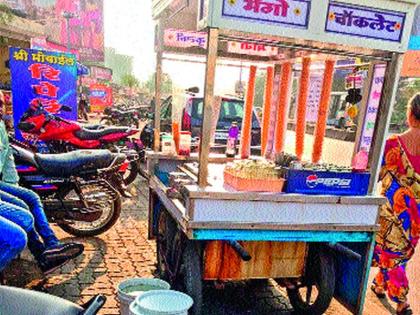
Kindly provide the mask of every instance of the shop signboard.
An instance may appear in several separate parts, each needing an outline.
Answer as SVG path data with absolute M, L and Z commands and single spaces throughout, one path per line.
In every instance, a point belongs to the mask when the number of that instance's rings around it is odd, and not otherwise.
M 34 49 L 42 50 L 46 51 L 65 52 L 69 52 L 67 47 L 66 46 L 49 41 L 44 37 L 34 37 L 36 38 L 31 38 L 31 48 Z M 78 50 L 74 49 L 71 49 L 70 52 L 71 53 L 75 55 L 78 60 L 80 58 Z
M 228 52 L 231 53 L 246 55 L 252 55 L 265 57 L 276 56 L 280 53 L 277 47 L 269 46 L 263 44 L 244 42 L 229 41 L 228 44 Z
M 409 50 L 420 50 L 420 6 L 418 6 L 415 13 L 414 21 L 410 39 L 409 46 Z
M 411 35 L 409 45 L 409 50 L 405 53 L 404 60 L 402 68 L 401 77 L 420 78 L 420 5 L 416 11 Z
M 77 103 L 76 82 L 77 74 L 76 59 L 75 55 L 71 54 L 55 52 L 48 52 L 39 50 L 15 48 L 10 48 L 10 66 L 12 87 L 13 103 L 13 116 L 17 138 L 22 138 L 17 126 L 20 119 L 29 106 L 37 105 L 39 102 L 51 113 L 56 114 L 66 119 L 77 120 Z M 60 109 L 63 104 L 71 108 L 71 112 L 61 112 Z
M 364 0 L 267 0 L 200 0 L 199 13 L 198 29 L 203 30 L 209 27 L 225 30 L 275 36 L 274 40 L 283 40 L 286 36 L 294 41 L 307 40 L 333 44 L 395 52 L 405 52 L 407 48 L 416 5 L 415 0 L 374 1 Z M 358 38 L 363 38 L 363 40 L 354 41 Z
M 203 32 L 188 31 L 184 30 L 176 29 L 166 29 L 164 32 L 164 45 L 170 47 L 186 48 L 193 47 L 199 47 L 205 49 L 207 48 L 207 33 Z
M 376 121 L 381 98 L 384 79 L 386 67 L 384 64 L 379 64 L 375 66 L 374 71 L 373 77 L 370 89 L 364 121 L 362 125 L 362 133 L 360 138 L 359 151 L 363 150 L 368 153 L 371 147 L 374 131 Z
M 311 123 L 315 123 L 317 121 L 318 113 L 318 108 L 320 100 L 323 78 L 322 74 L 318 74 L 314 73 L 310 75 L 309 90 L 307 102 L 306 117 L 306 121 Z
M 46 35 L 54 41 L 66 47 L 70 46 L 79 52 L 80 56 L 79 60 L 83 62 L 87 61 L 92 62 L 104 62 L 104 34 L 103 11 L 103 0 L 4 0 L 0 0 L 0 4 L 4 4 L 23 13 L 27 19 L 37 21 L 45 25 Z
M 96 79 L 101 80 L 108 81 L 112 81 L 112 73 L 113 75 L 112 69 L 101 67 L 95 66 L 91 66 L 90 69 L 91 76 Z
M 92 112 L 103 112 L 105 108 L 105 107 L 112 106 L 112 88 L 106 85 L 102 84 L 92 84 L 90 87 L 90 94 L 89 96 L 90 108 Z
M 327 18 L 325 27 L 325 31 L 328 33 L 344 34 L 366 38 L 378 39 L 386 41 L 401 42 L 406 16 L 406 13 L 393 12 L 369 7 L 350 4 L 340 2 L 330 1 L 329 5 Z
M 231 19 L 249 21 L 255 21 L 266 24 L 282 25 L 287 27 L 298 28 L 308 28 L 311 0 L 267 0 L 263 1 L 259 0 L 223 0 L 222 17 Z
M 351 73 L 347 75 L 345 79 L 345 88 L 346 90 L 355 89 L 362 89 L 363 87 L 363 75 L 360 73 Z

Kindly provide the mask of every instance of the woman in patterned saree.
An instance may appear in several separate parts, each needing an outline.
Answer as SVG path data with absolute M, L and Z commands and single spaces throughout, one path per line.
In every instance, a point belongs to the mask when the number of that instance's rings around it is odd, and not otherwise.
M 407 300 L 407 296 L 409 288 L 406 272 L 406 266 L 413 255 L 420 236 L 420 94 L 416 94 L 410 101 L 408 105 L 407 117 L 409 130 L 401 135 L 393 136 L 387 140 L 380 178 L 382 182 L 382 193 L 387 199 L 387 203 L 381 208 L 380 217 L 380 230 L 377 235 L 374 253 L 374 265 L 380 269 L 374 281 L 372 289 L 379 298 L 384 298 L 386 291 L 391 300 L 397 303 L 397 315 L 408 315 L 413 313 Z

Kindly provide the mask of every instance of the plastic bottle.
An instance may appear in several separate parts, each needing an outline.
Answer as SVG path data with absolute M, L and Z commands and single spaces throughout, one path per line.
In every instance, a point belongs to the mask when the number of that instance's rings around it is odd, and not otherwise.
M 231 126 L 229 129 L 227 143 L 226 152 L 226 156 L 229 157 L 235 157 L 236 153 L 236 144 L 239 134 L 239 130 L 238 126 L 236 122 L 232 122 Z
M 188 156 L 190 156 L 191 148 L 191 132 L 186 131 L 182 131 L 180 132 L 179 151 L 179 155 Z
M 162 137 L 162 152 L 163 154 L 172 155 L 176 154 L 175 145 L 173 138 L 171 134 L 163 134 Z

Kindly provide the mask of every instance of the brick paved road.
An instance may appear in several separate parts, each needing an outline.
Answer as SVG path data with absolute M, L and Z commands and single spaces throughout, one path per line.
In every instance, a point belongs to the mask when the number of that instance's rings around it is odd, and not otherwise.
M 155 242 L 147 240 L 147 190 L 144 182 L 137 191 L 133 186 L 132 193 L 136 196 L 131 200 L 125 200 L 122 216 L 116 226 L 107 233 L 99 237 L 79 240 L 85 244 L 86 248 L 85 254 L 74 262 L 65 266 L 59 271 L 48 277 L 43 285 L 43 289 L 52 294 L 80 303 L 85 302 L 97 293 L 105 294 L 108 298 L 106 305 L 100 314 L 118 314 L 118 303 L 115 297 L 115 286 L 124 279 L 132 277 L 152 277 L 155 266 Z M 242 283 L 228 286 L 223 290 L 216 290 L 212 288 L 206 288 L 206 297 L 205 306 L 206 314 L 216 315 L 275 314 L 289 314 L 290 308 L 284 291 L 274 285 L 273 281 L 254 283 Z M 39 283 L 41 276 L 39 272 L 34 272 L 34 264 L 25 260 L 14 263 L 9 273 L 9 283 L 24 286 L 32 286 Z M 391 305 L 386 302 L 382 305 L 369 291 L 364 314 L 374 315 L 379 314 L 393 314 Z M 419 262 L 418 254 L 410 269 L 413 275 L 412 279 L 413 285 L 411 300 L 414 305 L 414 294 L 416 294 L 417 304 L 416 315 L 420 315 L 420 306 L 419 299 L 420 287 L 418 270 Z M 350 314 L 334 301 L 327 314 L 333 315 Z M 70 237 L 57 228 L 58 236 L 65 238 Z M 415 275 L 415 267 L 417 265 L 417 274 Z M 28 259 L 25 254 L 23 259 Z

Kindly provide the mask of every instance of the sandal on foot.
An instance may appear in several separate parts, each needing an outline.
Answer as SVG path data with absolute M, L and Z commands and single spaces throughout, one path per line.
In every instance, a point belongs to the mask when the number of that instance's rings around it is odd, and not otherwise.
M 371 287 L 372 292 L 376 295 L 377 298 L 382 299 L 386 298 L 386 294 L 382 292 L 383 293 L 379 293 L 376 291 L 376 287 L 377 286 L 373 285 Z

